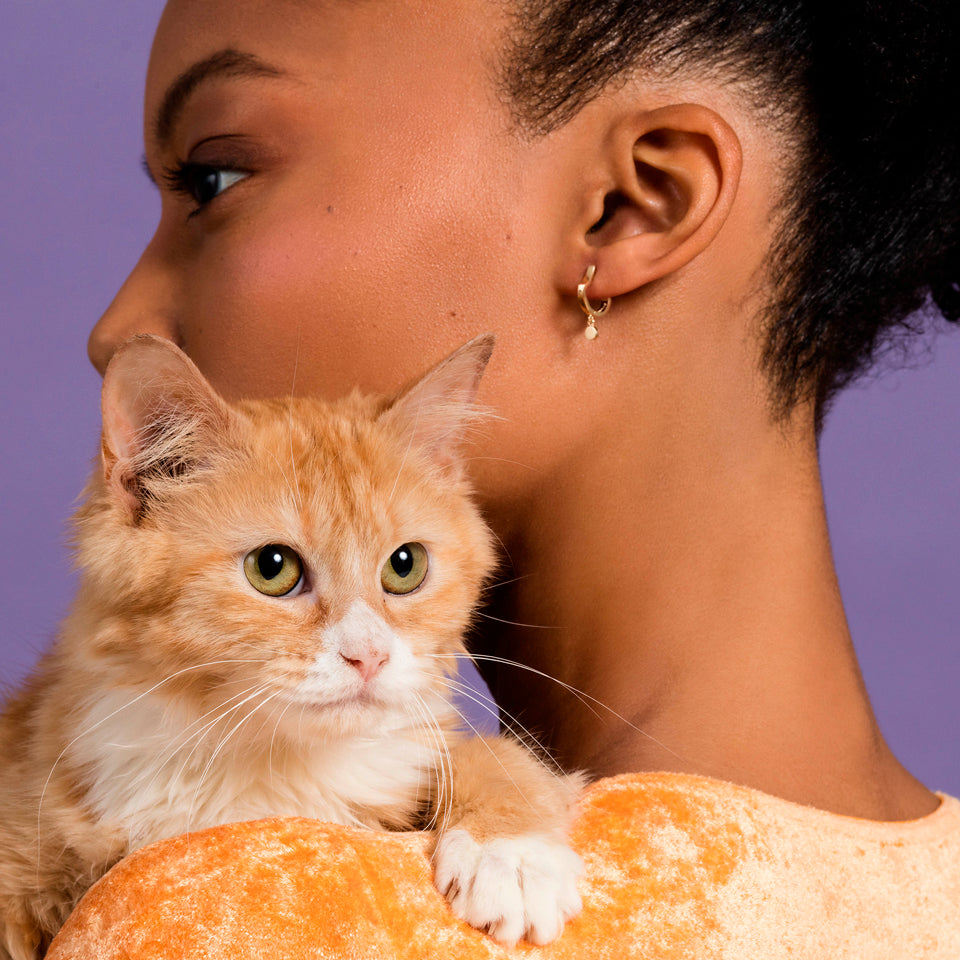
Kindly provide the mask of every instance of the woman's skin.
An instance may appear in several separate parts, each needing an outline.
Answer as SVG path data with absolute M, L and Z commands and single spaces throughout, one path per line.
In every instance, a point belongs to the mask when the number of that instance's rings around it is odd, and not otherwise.
M 765 266 L 778 191 L 789 175 L 789 146 L 728 86 L 690 76 L 665 81 L 641 76 L 599 98 L 554 133 L 533 139 L 515 124 L 497 78 L 508 30 L 500 0 L 326 2 L 295 0 L 170 0 L 158 31 L 148 73 L 145 110 L 146 157 L 163 196 L 160 226 L 134 271 L 90 337 L 90 357 L 101 372 L 118 344 L 134 333 L 156 332 L 179 343 L 220 390 L 230 397 L 394 390 L 476 334 L 495 330 L 499 341 L 479 398 L 500 414 L 474 446 L 472 467 L 480 498 L 508 554 L 475 650 L 520 661 L 584 692 L 610 710 L 583 703 L 563 686 L 516 667 L 483 668 L 503 711 L 537 732 L 561 761 L 597 775 L 672 769 L 718 777 L 836 812 L 877 819 L 907 819 L 931 812 L 939 801 L 898 764 L 879 733 L 853 653 L 830 554 L 810 405 L 799 405 L 786 421 L 773 418 L 759 358 Z M 217 168 L 221 193 L 203 204 L 168 187 L 166 172 L 180 161 Z M 614 298 L 596 341 L 587 341 L 575 290 L 589 264 L 597 264 L 591 299 Z

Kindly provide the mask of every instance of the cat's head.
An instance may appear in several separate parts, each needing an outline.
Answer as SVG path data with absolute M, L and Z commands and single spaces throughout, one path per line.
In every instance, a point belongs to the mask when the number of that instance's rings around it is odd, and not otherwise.
M 490 534 L 472 501 L 458 447 L 478 414 L 474 395 L 494 342 L 488 335 L 461 348 L 394 399 L 352 396 L 331 404 L 307 398 L 226 403 L 182 352 L 160 337 L 137 337 L 125 344 L 112 360 L 104 379 L 102 459 L 76 523 L 76 542 L 85 585 L 72 633 L 84 632 L 84 656 L 127 684 L 149 687 L 202 711 L 237 706 L 238 716 L 261 715 L 269 736 L 277 724 L 310 733 L 367 729 L 443 689 L 486 577 L 495 563 Z

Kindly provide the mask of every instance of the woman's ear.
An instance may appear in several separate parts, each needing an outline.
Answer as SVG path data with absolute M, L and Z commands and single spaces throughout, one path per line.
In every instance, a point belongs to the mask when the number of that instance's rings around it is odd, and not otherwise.
M 740 143 L 732 128 L 714 111 L 698 104 L 678 104 L 619 118 L 605 143 L 605 183 L 594 188 L 587 200 L 578 230 L 578 256 L 567 282 L 574 292 L 588 264 L 596 263 L 596 274 L 590 288 L 591 299 L 601 299 L 629 293 L 684 266 L 705 249 L 716 236 L 732 208 L 738 187 L 742 158 Z

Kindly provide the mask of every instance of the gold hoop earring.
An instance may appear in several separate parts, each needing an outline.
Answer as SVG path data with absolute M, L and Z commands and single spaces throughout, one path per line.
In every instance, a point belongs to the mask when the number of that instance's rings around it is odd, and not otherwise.
M 598 335 L 596 324 L 596 318 L 605 314 L 609 309 L 611 302 L 610 298 L 603 300 L 599 306 L 593 306 L 587 296 L 587 289 L 596 274 L 596 264 L 590 264 L 587 269 L 583 278 L 577 289 L 577 295 L 580 306 L 587 318 L 587 325 L 584 331 L 584 336 L 589 340 L 595 339 Z

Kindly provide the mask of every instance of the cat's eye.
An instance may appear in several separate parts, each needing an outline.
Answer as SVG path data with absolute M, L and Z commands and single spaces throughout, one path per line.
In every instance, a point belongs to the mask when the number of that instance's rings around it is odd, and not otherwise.
M 244 560 L 244 572 L 248 581 L 260 593 L 273 597 L 296 595 L 303 584 L 303 564 L 297 553 L 289 547 L 281 544 L 269 544 L 248 553 Z
M 428 568 L 428 555 L 424 546 L 416 542 L 403 544 L 394 551 L 383 565 L 381 572 L 381 584 L 385 592 L 396 595 L 410 594 L 424 582 Z

